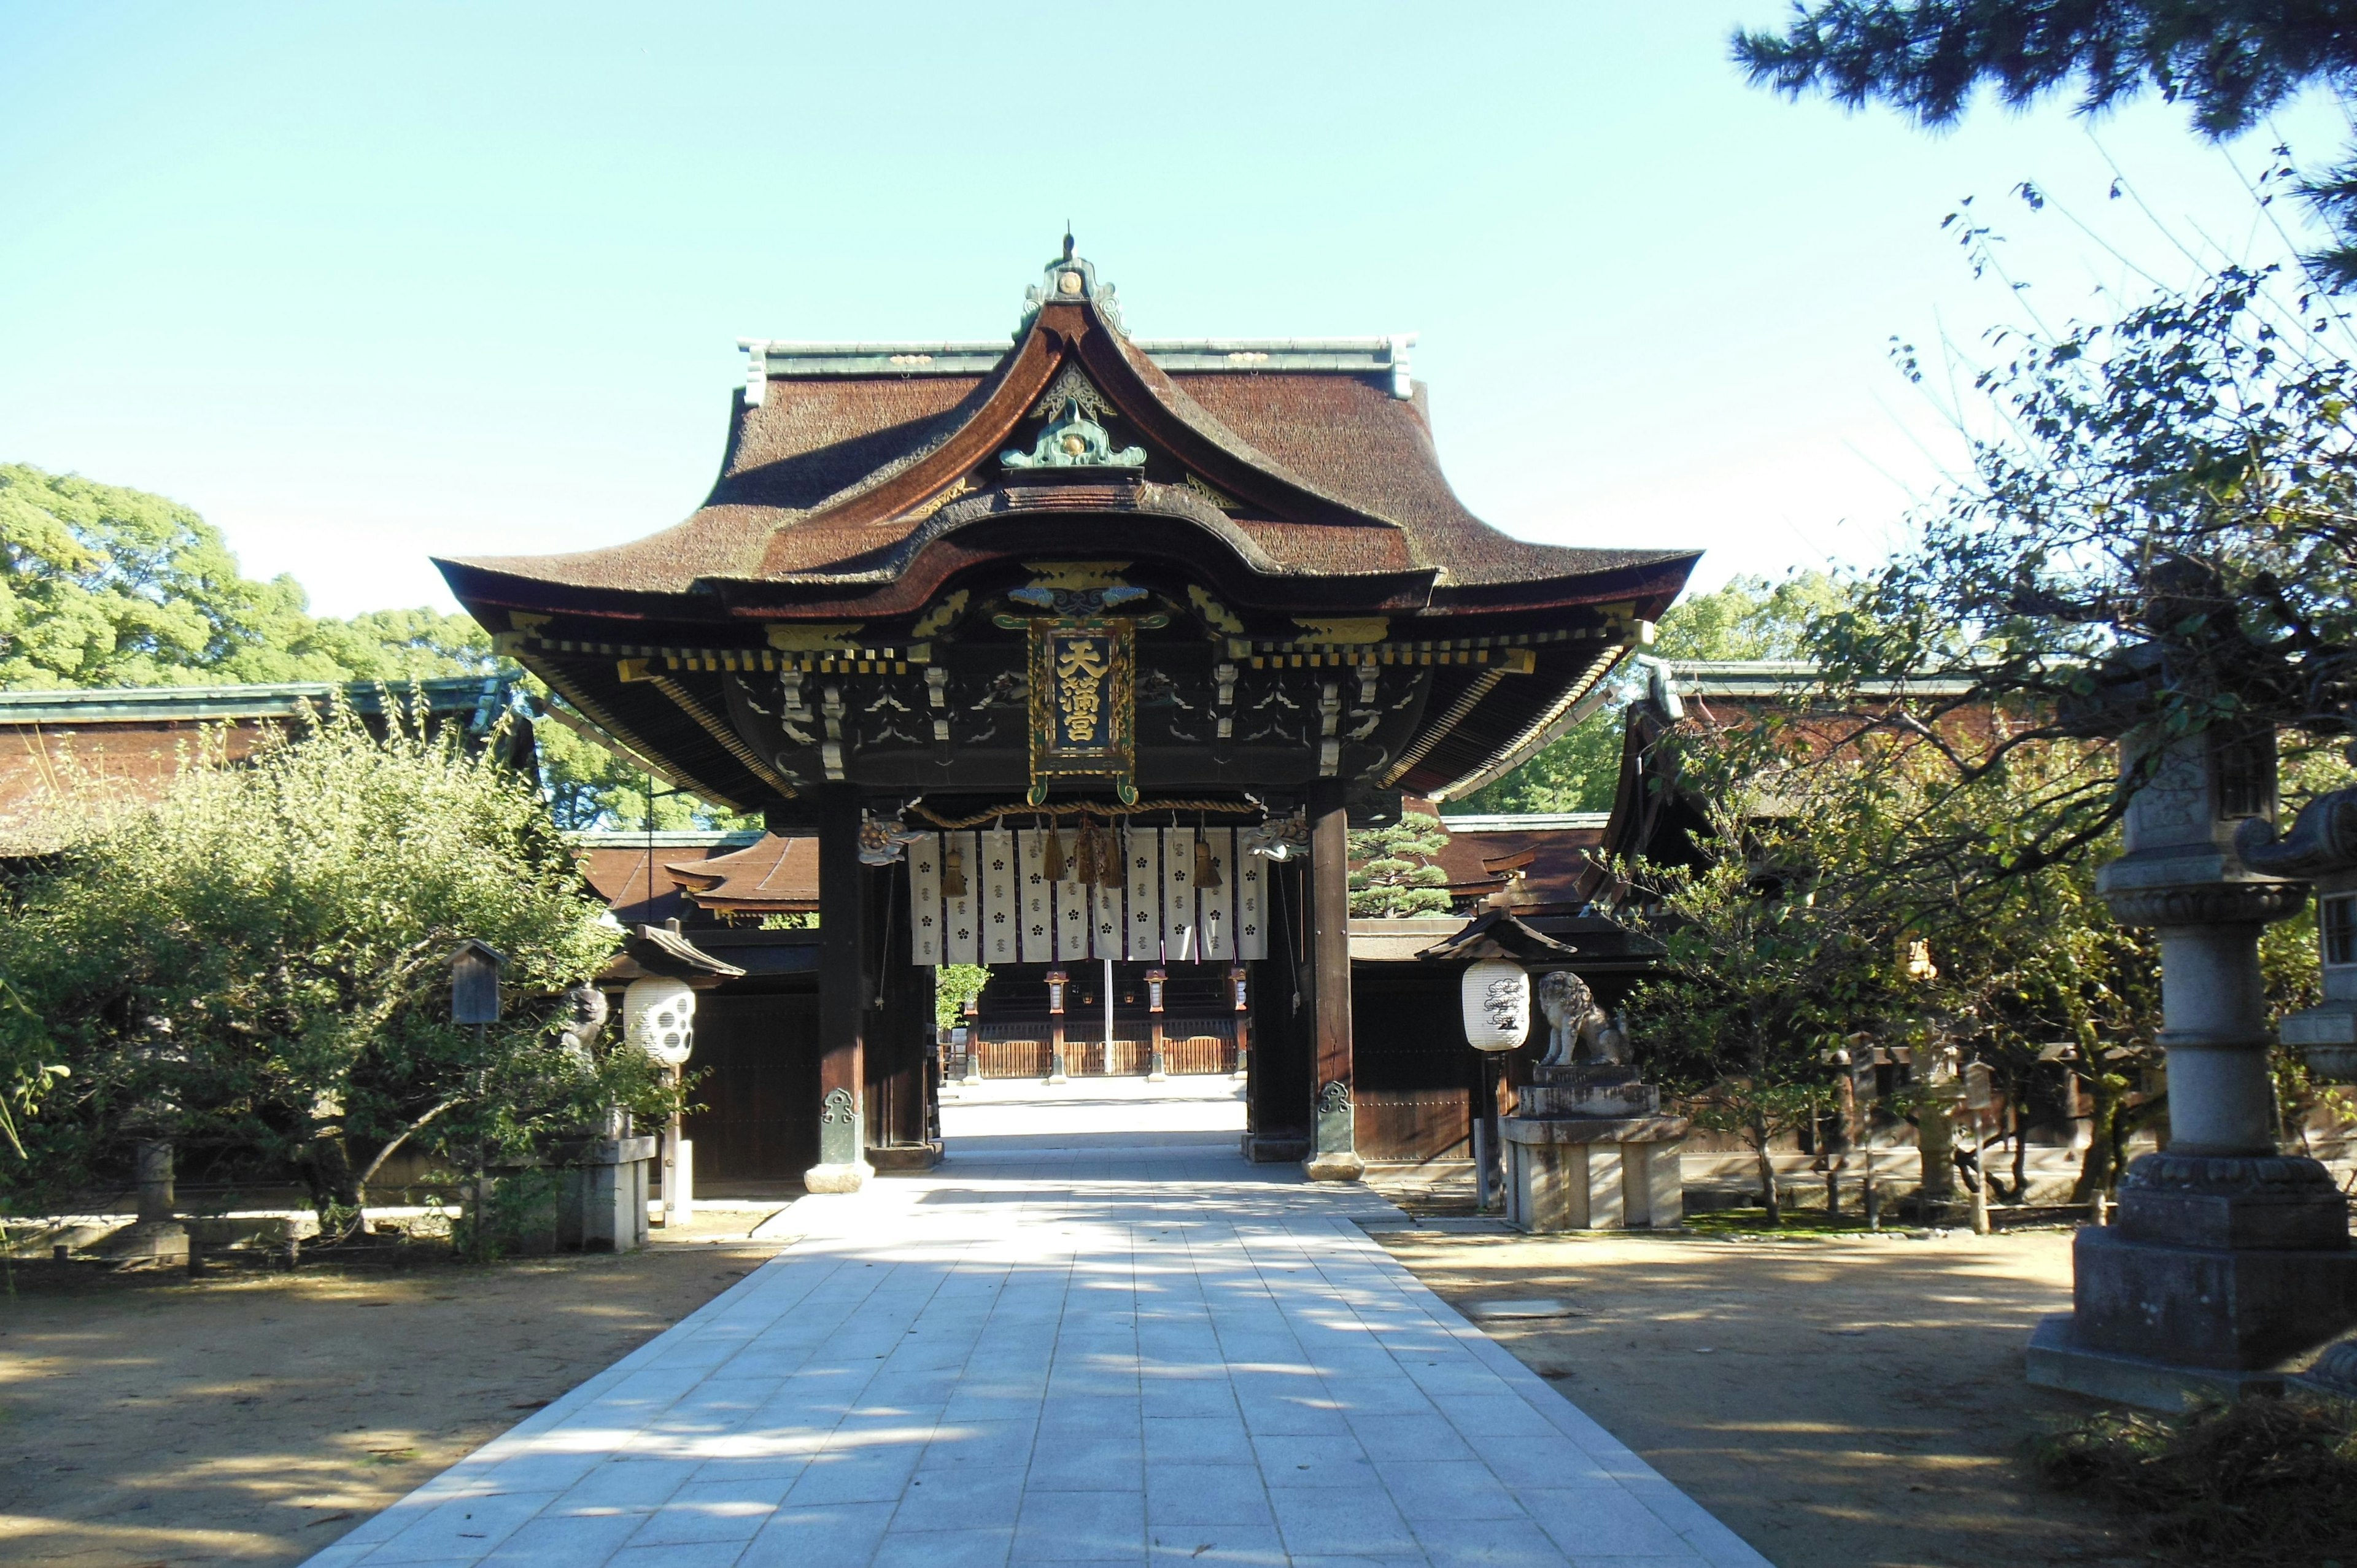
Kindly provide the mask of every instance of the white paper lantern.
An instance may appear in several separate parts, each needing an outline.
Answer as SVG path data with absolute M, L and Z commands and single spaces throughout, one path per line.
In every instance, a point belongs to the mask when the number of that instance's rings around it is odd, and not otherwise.
M 632 982 L 624 992 L 623 1005 L 626 1039 L 661 1064 L 676 1069 L 688 1059 L 693 1047 L 692 1021 L 695 1009 L 695 993 L 683 983 L 671 978 L 649 977 Z
M 1517 964 L 1500 957 L 1475 961 L 1463 973 L 1460 987 L 1462 1019 L 1467 1040 L 1477 1051 L 1505 1052 L 1520 1047 L 1528 1036 L 1533 1012 L 1533 988 L 1530 975 Z

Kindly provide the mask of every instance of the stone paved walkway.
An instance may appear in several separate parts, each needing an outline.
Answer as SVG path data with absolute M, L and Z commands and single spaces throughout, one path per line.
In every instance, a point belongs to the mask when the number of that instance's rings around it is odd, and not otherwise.
M 1211 1564 L 1577 1564 L 1584 1568 L 1763 1565 L 1760 1556 L 1409 1275 L 1356 1222 L 1399 1216 L 1374 1193 L 1303 1185 L 1293 1169 L 1246 1165 L 1228 1145 L 988 1151 L 982 1138 L 936 1172 L 796 1204 L 784 1227 L 802 1238 L 703 1309 L 311 1559 L 311 1568 L 484 1564 L 510 1568 L 959 1568 L 968 1564 L 1161 1562 Z

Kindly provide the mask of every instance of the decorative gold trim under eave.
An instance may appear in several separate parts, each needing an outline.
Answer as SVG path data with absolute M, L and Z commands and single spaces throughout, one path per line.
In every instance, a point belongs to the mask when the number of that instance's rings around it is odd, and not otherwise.
M 1490 660 L 1462 656 L 1495 652 L 1501 650 L 1524 650 L 1566 642 L 1608 641 L 1619 645 L 1623 639 L 1605 628 L 1593 628 L 1531 633 L 1489 635 L 1454 639 L 1397 639 L 1365 643 L 1300 637 L 1288 639 L 1258 639 L 1231 636 L 1227 639 L 1228 658 L 1238 660 L 1270 658 L 1282 662 L 1320 657 L 1328 663 L 1486 663 Z
M 930 663 L 932 650 L 931 642 L 916 642 L 904 647 L 856 648 L 840 650 L 781 650 L 771 649 L 674 647 L 550 638 L 510 631 L 494 637 L 494 651 L 522 660 L 527 652 L 648 661 L 661 660 L 669 671 L 741 673 L 792 671 L 827 673 L 906 674 L 909 665 Z
M 1406 746 L 1398 759 L 1379 780 L 1383 788 L 1390 788 L 1427 756 L 1439 742 L 1454 730 L 1502 680 L 1507 671 L 1498 667 L 1482 671 L 1437 721 Z
M 1406 666 L 1488 666 L 1503 674 L 1532 674 L 1536 667 L 1536 655 L 1528 649 L 1434 649 L 1414 650 L 1407 647 L 1329 648 L 1317 651 L 1249 655 L 1235 651 L 1240 639 L 1231 639 L 1231 658 L 1248 661 L 1253 669 L 1318 668 L 1393 665 Z
M 723 719 L 705 706 L 696 695 L 668 675 L 650 674 L 644 677 L 716 740 L 729 754 L 782 797 L 792 798 L 799 792 L 773 770 Z
M 1484 766 L 1427 794 L 1436 803 L 1477 790 L 1527 761 L 1530 757 L 1591 714 L 1601 701 L 1600 683 L 1628 650 L 1616 647 L 1598 655 L 1566 690 L 1563 695 L 1509 746 Z
M 587 720 L 621 745 L 640 755 L 648 770 L 677 789 L 706 799 L 737 813 L 750 810 L 746 804 L 722 794 L 667 765 L 656 765 L 657 751 L 597 703 L 585 696 L 559 673 L 518 654 L 520 661 Z

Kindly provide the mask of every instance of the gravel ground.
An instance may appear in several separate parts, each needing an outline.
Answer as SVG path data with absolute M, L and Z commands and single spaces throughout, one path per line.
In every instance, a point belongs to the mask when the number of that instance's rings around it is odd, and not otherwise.
M 2093 1407 L 2023 1381 L 2022 1351 L 2037 1316 L 2070 1306 L 2070 1234 L 2052 1230 L 1979 1238 L 1964 1233 L 1755 1240 L 1677 1236 L 1548 1238 L 1412 1231 L 1380 1236 L 1395 1257 L 1781 1568 L 1917 1568 L 1934 1564 L 2032 1565 L 2137 1562 L 2101 1509 L 2040 1487 L 2021 1460 L 2031 1437 Z M 1484 1314 L 1485 1305 L 1557 1301 L 1570 1316 L 1510 1318 Z
M 746 1238 L 759 1213 L 720 1211 L 639 1255 L 532 1259 L 468 1269 L 447 1263 L 397 1273 L 307 1265 L 295 1273 L 110 1274 L 84 1266 L 17 1265 L 0 1305 L 0 1562 L 81 1568 L 150 1568 L 181 1563 L 294 1563 L 701 1305 L 777 1250 Z

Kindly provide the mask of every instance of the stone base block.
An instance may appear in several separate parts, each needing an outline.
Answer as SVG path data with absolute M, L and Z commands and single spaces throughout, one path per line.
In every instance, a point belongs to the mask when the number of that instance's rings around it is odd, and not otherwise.
M 1309 1141 L 1307 1133 L 1258 1133 L 1248 1132 L 1242 1135 L 1241 1144 L 1243 1157 L 1250 1163 L 1288 1163 L 1305 1159 L 1308 1154 Z
M 2180 1366 L 2137 1355 L 2085 1347 L 2074 1337 L 2072 1314 L 2057 1314 L 2041 1318 L 2026 1352 L 2027 1380 L 2033 1385 L 2061 1390 L 2108 1402 L 2175 1413 L 2206 1402 L 2230 1402 L 2245 1398 L 2281 1394 L 2287 1380 L 2281 1372 L 2267 1369 L 2234 1370 Z
M 91 1251 L 102 1260 L 135 1265 L 145 1264 L 164 1265 L 186 1263 L 191 1247 L 188 1229 L 176 1220 L 145 1220 L 128 1225 L 106 1236 Z
M 1326 1182 L 1354 1182 L 1362 1179 L 1366 1169 L 1365 1160 L 1351 1150 L 1310 1154 L 1303 1162 L 1305 1173 L 1308 1180 Z
M 873 1146 L 866 1151 L 867 1161 L 876 1170 L 928 1170 L 939 1164 L 943 1156 L 943 1145 L 937 1141 L 923 1144 Z
M 2345 1249 L 2257 1250 L 2174 1245 L 2136 1239 L 2115 1228 L 2082 1228 L 2074 1241 L 2074 1307 L 2071 1342 L 2088 1350 L 2145 1358 L 2176 1368 L 2227 1372 L 2257 1371 L 2314 1348 L 2357 1323 L 2357 1253 Z
M 655 1154 L 655 1138 L 640 1136 L 595 1141 L 585 1149 L 581 1163 L 567 1171 L 558 1215 L 556 1240 L 560 1247 L 592 1251 L 630 1252 L 648 1245 L 649 1169 Z
M 2116 1226 L 2126 1240 L 2194 1248 L 2275 1251 L 2332 1251 L 2349 1247 L 2348 1205 L 2328 1169 L 2311 1157 L 2282 1155 L 2205 1156 L 2170 1151 L 2142 1156 L 2132 1164 L 2120 1186 Z
M 875 1167 L 863 1159 L 856 1162 L 818 1165 L 809 1168 L 805 1173 L 804 1183 L 807 1191 L 813 1194 L 850 1193 L 859 1191 L 875 1174 Z
M 1682 1122 L 1671 1137 L 1571 1141 L 1559 1122 L 1512 1117 L 1505 1121 L 1507 1221 L 1522 1230 L 1543 1233 L 1589 1230 L 1674 1229 L 1683 1223 Z M 1607 1123 L 1623 1134 L 1635 1129 Z

